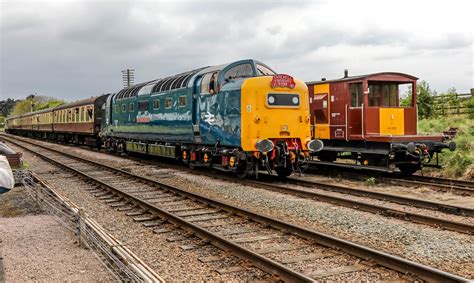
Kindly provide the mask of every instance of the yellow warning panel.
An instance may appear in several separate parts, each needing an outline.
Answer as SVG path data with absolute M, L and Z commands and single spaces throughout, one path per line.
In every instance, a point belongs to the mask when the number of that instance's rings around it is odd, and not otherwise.
M 380 108 L 379 111 L 380 135 L 390 135 L 395 136 L 404 135 L 404 108 Z
M 330 137 L 330 135 L 329 124 L 322 125 L 320 124 L 316 124 L 315 126 L 315 130 L 314 134 L 315 134 L 314 138 L 321 139 L 329 139 Z

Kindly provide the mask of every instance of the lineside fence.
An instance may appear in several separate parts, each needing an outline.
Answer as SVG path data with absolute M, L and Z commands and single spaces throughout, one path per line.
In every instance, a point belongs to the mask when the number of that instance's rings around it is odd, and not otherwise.
M 36 203 L 37 208 L 56 216 L 61 224 L 68 229 L 74 232 L 78 237 L 80 246 L 86 248 L 91 249 L 113 277 L 120 282 L 165 282 L 155 272 L 142 261 L 122 243 L 109 234 L 95 221 L 87 216 L 87 214 L 55 189 L 53 185 L 42 179 L 33 173 L 27 170 L 14 170 L 15 181 L 24 185 L 28 194 Z
M 468 114 L 470 110 L 467 103 L 470 99 L 474 99 L 474 89 L 471 89 L 471 93 L 460 94 L 454 93 L 450 94 L 433 96 L 435 104 L 434 110 L 436 114 L 443 116 L 447 115 L 451 115 Z

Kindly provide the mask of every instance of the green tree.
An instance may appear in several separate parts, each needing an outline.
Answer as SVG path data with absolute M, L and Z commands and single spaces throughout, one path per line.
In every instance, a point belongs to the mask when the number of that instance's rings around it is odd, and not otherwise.
M 417 95 L 418 115 L 420 119 L 423 119 L 433 117 L 435 114 L 434 109 L 434 105 L 435 101 L 434 97 L 436 94 L 436 92 L 431 90 L 429 84 L 423 80 L 417 84 Z M 412 87 L 410 86 L 406 93 L 406 98 L 400 99 L 400 106 L 410 106 L 412 103 Z
M 14 116 L 20 115 L 34 111 L 41 110 L 49 108 L 58 106 L 64 104 L 64 100 L 61 100 L 50 97 L 42 96 L 36 96 L 32 97 L 29 97 L 26 99 L 18 101 L 15 105 L 12 111 L 11 115 Z
M 7 117 L 10 113 L 14 106 L 17 101 L 18 100 L 16 100 L 9 98 L 8 99 L 0 101 L 0 115 Z

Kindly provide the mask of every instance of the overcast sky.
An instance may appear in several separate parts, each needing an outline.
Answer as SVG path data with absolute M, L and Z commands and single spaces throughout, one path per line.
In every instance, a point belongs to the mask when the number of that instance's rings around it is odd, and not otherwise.
M 167 1 L 38 1 L 0 0 L 0 98 L 23 98 L 32 93 L 62 98 L 68 101 L 120 90 L 122 86 L 121 69 L 135 68 L 136 83 L 178 73 L 203 66 L 220 64 L 246 58 L 259 59 L 280 73 L 287 73 L 306 81 L 341 77 L 344 69 L 348 68 L 351 75 L 385 71 L 405 72 L 425 80 L 440 93 L 453 86 L 460 92 L 468 92 L 474 85 L 474 61 L 472 1 L 408 1 L 404 0 L 390 1 L 363 0 L 351 1 Z

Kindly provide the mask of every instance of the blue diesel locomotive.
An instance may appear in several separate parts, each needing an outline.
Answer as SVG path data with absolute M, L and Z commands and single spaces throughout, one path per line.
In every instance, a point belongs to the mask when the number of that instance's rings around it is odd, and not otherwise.
M 278 175 L 285 177 L 298 170 L 310 155 L 310 151 L 322 150 L 322 142 L 311 139 L 310 117 L 307 85 L 303 82 L 288 75 L 277 74 L 270 68 L 259 61 L 248 59 L 222 65 L 202 68 L 172 76 L 139 84 L 123 89 L 116 93 L 97 98 L 101 103 L 87 100 L 88 105 L 82 106 L 90 112 L 83 112 L 81 106 L 76 102 L 73 109 L 57 119 L 54 108 L 44 115 L 51 115 L 51 131 L 40 133 L 41 137 L 73 141 L 80 143 L 90 143 L 95 138 L 97 144 L 111 150 L 126 152 L 133 152 L 179 159 L 191 167 L 204 166 L 234 172 L 241 178 L 263 169 L 269 172 L 276 171 Z M 87 123 L 100 124 L 100 131 L 89 133 L 85 138 L 83 133 L 71 131 L 67 134 L 54 134 L 55 123 L 69 124 L 82 122 L 83 114 Z M 24 126 L 24 116 L 10 118 L 7 122 L 9 132 L 20 134 L 38 132 L 41 127 Z M 60 109 L 68 109 L 68 105 L 63 105 Z M 35 113 L 28 113 L 30 117 Z

